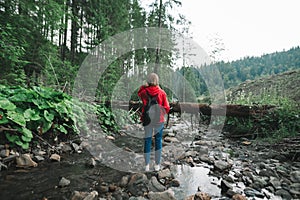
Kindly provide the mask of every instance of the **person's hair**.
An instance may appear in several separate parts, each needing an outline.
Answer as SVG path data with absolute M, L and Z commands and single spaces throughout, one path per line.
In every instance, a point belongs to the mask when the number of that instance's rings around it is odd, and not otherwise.
M 149 86 L 155 86 L 159 85 L 159 78 L 157 74 L 155 73 L 150 73 L 147 78 L 147 82 Z

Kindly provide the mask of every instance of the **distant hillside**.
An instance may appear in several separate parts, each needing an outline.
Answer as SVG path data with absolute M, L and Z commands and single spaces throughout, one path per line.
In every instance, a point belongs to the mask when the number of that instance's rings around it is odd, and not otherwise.
M 289 49 L 290 50 L 268 54 L 258 57 L 246 57 L 242 59 L 236 61 L 228 62 L 219 62 L 214 64 L 219 70 L 222 76 L 225 89 L 235 87 L 242 83 L 246 81 L 252 80 L 256 80 L 262 77 L 267 77 L 271 75 L 275 75 L 294 70 L 300 69 L 300 46 Z M 185 76 L 191 85 L 197 96 L 208 95 L 208 91 L 204 80 L 199 72 L 196 68 L 192 67 L 179 68 L 178 72 Z M 210 65 L 205 67 L 210 67 Z
M 227 94 L 229 100 L 236 100 L 241 97 L 246 98 L 251 96 L 259 101 L 266 97 L 268 95 L 274 98 L 281 97 L 285 97 L 293 100 L 300 104 L 300 88 L 299 90 L 300 82 L 300 70 L 292 70 L 287 72 L 286 72 L 275 75 L 272 75 L 267 77 L 259 78 L 255 80 L 249 80 L 242 83 L 235 87 L 228 89 Z
M 224 83 L 225 88 L 229 88 L 237 85 L 247 80 L 253 80 L 258 78 L 281 73 L 292 70 L 300 69 L 300 46 L 290 49 L 290 50 L 278 52 L 273 53 L 264 55 L 260 57 L 246 57 L 243 59 L 231 62 L 226 63 L 222 62 L 216 63 L 217 66 L 223 77 Z

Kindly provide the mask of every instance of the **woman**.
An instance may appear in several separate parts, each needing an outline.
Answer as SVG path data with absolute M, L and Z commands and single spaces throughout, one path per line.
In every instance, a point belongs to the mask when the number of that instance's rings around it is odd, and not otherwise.
M 166 93 L 159 86 L 159 79 L 157 74 L 152 73 L 147 76 L 147 84 L 141 86 L 138 92 L 138 95 L 141 99 L 143 104 L 142 113 L 143 113 L 149 99 L 149 95 L 154 98 L 156 98 L 157 103 L 160 107 L 159 119 L 157 123 L 152 123 L 144 126 L 145 135 L 144 140 L 144 145 L 145 167 L 145 171 L 149 171 L 150 158 L 152 142 L 152 135 L 154 130 L 155 138 L 155 160 L 154 171 L 160 171 L 160 166 L 162 147 L 162 138 L 165 118 L 164 120 L 164 116 L 169 112 L 170 108 Z M 144 117 L 141 117 L 142 122 Z

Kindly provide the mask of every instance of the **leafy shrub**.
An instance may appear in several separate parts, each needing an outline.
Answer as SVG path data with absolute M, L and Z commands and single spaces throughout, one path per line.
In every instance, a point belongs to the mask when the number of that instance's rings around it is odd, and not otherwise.
M 33 87 L 32 89 L 27 89 L 20 87 L 7 87 L 0 84 L 0 125 L 3 129 L 3 133 L 4 133 L 9 142 L 16 144 L 25 149 L 29 148 L 29 144 L 32 140 L 35 133 L 41 135 L 51 130 L 54 134 L 66 134 L 70 133 L 79 134 L 79 129 L 78 127 L 83 125 L 85 116 L 80 106 L 76 105 L 70 96 L 64 93 L 56 91 L 50 88 Z
M 256 136 L 263 138 L 268 137 L 266 138 L 280 139 L 285 137 L 294 136 L 299 133 L 300 129 L 300 120 L 299 105 L 294 101 L 285 97 L 280 96 L 275 94 L 273 95 L 267 94 L 265 95 L 261 94 L 260 97 L 250 94 L 245 94 L 242 90 L 238 98 L 231 102 L 232 103 L 246 105 L 257 105 L 255 106 L 264 105 L 275 105 L 275 108 L 270 110 L 263 115 L 251 116 L 247 118 L 237 118 L 233 117 L 227 118 L 226 125 L 226 129 L 230 131 L 234 134 L 242 134 Z

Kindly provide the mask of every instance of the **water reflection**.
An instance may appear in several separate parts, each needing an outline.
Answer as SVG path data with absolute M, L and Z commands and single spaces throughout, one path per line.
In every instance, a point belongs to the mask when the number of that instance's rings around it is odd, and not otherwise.
M 187 165 L 175 165 L 173 170 L 175 177 L 180 183 L 180 187 L 176 188 L 173 188 L 173 189 L 175 193 L 175 197 L 178 199 L 183 199 L 188 196 L 192 195 L 198 192 L 198 187 L 202 193 L 203 192 L 204 192 L 208 194 L 212 197 L 220 197 L 221 195 L 221 191 L 219 187 L 216 185 L 219 185 L 221 181 L 214 177 L 208 175 L 208 174 L 210 170 L 207 166 L 203 166 L 191 167 Z

